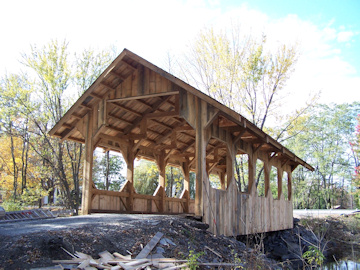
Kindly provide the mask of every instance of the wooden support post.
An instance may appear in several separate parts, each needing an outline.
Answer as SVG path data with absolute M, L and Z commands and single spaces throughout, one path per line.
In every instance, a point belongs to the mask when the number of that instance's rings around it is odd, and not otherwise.
M 165 210 L 165 199 L 166 195 L 165 193 L 166 173 L 166 165 L 165 152 L 161 150 L 161 154 L 156 156 L 156 161 L 159 171 L 159 183 L 157 188 L 154 194 L 154 196 L 159 196 L 160 198 L 158 209 L 160 213 L 163 213 Z
M 278 168 L 277 171 L 278 186 L 277 184 L 278 192 L 278 199 L 280 199 L 283 192 L 282 187 L 283 171 L 283 170 Z
M 199 216 L 203 216 L 203 184 L 207 178 L 206 163 L 206 148 L 207 140 L 206 136 L 205 127 L 207 116 L 207 108 L 206 103 L 197 98 L 196 101 L 196 115 L 193 116 L 196 117 L 196 151 L 195 155 L 196 161 L 196 183 L 195 206 L 195 215 Z
M 221 184 L 221 188 L 222 190 L 226 190 L 225 175 L 226 175 L 224 171 L 223 171 L 219 173 L 220 182 Z
M 85 126 L 85 150 L 84 157 L 85 155 L 83 172 L 82 205 L 82 215 L 86 215 L 91 213 L 92 191 L 92 185 L 93 183 L 92 178 L 93 156 L 93 139 L 92 135 L 93 125 L 92 115 L 90 111 L 84 118 Z
M 186 200 L 184 212 L 187 213 L 189 213 L 190 192 L 190 176 L 189 163 L 188 158 L 186 162 L 182 162 L 181 167 L 182 170 L 184 175 L 184 189 L 181 198 L 185 198 Z
M 270 189 L 270 166 L 268 162 L 266 161 L 264 161 L 264 174 L 265 178 L 264 176 L 265 185 L 264 183 L 265 188 L 264 195 L 266 198 L 268 195 L 268 193 Z
M 226 159 L 226 165 L 227 183 L 227 188 L 230 184 L 230 182 L 234 181 L 234 166 L 236 155 L 236 148 L 232 143 L 228 143 Z M 231 140 L 229 139 L 228 139 L 229 141 Z
M 132 212 L 134 208 L 133 202 L 134 200 L 134 188 L 133 184 L 134 180 L 134 162 L 135 156 L 133 151 L 132 150 L 134 143 L 132 142 L 121 149 L 123 149 L 122 153 L 125 161 L 127 165 L 127 172 L 126 179 L 127 179 L 126 183 L 121 190 L 121 191 L 125 191 L 130 194 L 129 195 L 126 199 L 126 207 L 127 211 Z
M 292 172 L 290 171 L 287 172 L 288 176 L 288 200 L 291 201 L 292 199 Z
M 249 154 L 248 165 L 248 175 L 249 179 L 248 180 L 248 190 L 249 194 L 255 194 L 256 190 L 256 183 L 255 179 L 256 175 L 256 164 L 257 156 L 253 154 Z

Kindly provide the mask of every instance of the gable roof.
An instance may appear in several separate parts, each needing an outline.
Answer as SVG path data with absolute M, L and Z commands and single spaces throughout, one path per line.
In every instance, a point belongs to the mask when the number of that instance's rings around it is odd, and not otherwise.
M 145 158 L 146 147 L 155 143 L 163 143 L 160 149 L 169 149 L 171 145 L 171 129 L 183 130 L 182 138 L 178 138 L 179 153 L 191 155 L 196 149 L 189 150 L 194 142 L 191 132 L 191 127 L 175 114 L 176 100 L 180 90 L 184 90 L 199 98 L 220 111 L 220 121 L 228 122 L 232 126 L 239 125 L 246 131 L 241 134 L 233 133 L 246 140 L 255 142 L 258 146 L 283 156 L 296 166 L 301 165 L 310 170 L 314 170 L 312 166 L 308 164 L 267 134 L 253 124 L 244 117 L 195 88 L 130 51 L 125 48 L 120 54 L 72 106 L 54 127 L 48 133 L 63 140 L 67 139 L 78 142 L 84 143 L 84 135 L 82 134 L 84 117 L 88 112 L 97 108 L 111 107 L 113 113 L 109 113 L 112 123 L 103 125 L 101 120 L 97 122 L 102 137 L 109 142 L 97 145 L 106 148 L 120 149 L 117 145 L 121 144 L 123 139 L 136 139 L 141 132 L 140 122 L 142 116 L 146 115 L 158 129 L 154 129 L 146 142 L 142 141 L 137 143 L 142 145 Z M 114 143 L 110 143 L 110 136 L 115 137 Z M 161 118 L 166 111 L 169 118 Z M 161 85 L 160 91 L 153 89 Z M 104 114 L 97 117 L 104 120 Z M 122 133 L 121 139 L 116 135 Z M 118 96 L 119 88 L 122 94 Z

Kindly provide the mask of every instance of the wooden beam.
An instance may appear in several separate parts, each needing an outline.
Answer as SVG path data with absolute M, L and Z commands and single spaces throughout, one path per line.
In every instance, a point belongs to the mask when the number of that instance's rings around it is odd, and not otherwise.
M 171 91 L 173 92 L 157 93 L 151 94 L 139 96 L 126 97 L 122 98 L 110 99 L 106 101 L 108 102 L 115 102 L 120 101 L 133 100 L 144 99 L 148 98 L 159 97 L 175 95 L 179 94 L 179 91 Z
M 109 113 L 108 116 L 109 117 L 115 120 L 123 122 L 127 124 L 132 125 L 132 122 L 126 120 L 121 118 Z
M 112 75 L 113 75 L 119 79 L 123 81 L 126 80 L 126 77 L 120 74 L 119 74 L 112 70 L 110 73 Z
M 106 127 L 104 124 L 100 126 L 100 127 L 93 136 L 93 140 L 96 141 L 98 140 L 100 134 L 101 134 L 105 131 Z
M 83 116 L 76 113 L 74 113 L 70 115 L 71 118 L 71 116 L 77 119 L 81 119 L 86 115 Z
M 171 97 L 169 96 L 165 97 L 165 98 L 158 101 L 154 104 L 152 109 L 149 109 L 145 110 L 143 114 L 145 115 L 155 111 L 159 109 L 163 104 L 167 102 L 167 100 Z M 142 119 L 142 115 L 141 117 L 137 117 L 133 122 L 133 125 L 128 127 L 124 130 L 124 134 L 128 134 L 130 132 L 136 127 L 139 125 Z
M 132 149 L 133 153 L 134 152 L 139 148 L 141 144 L 145 139 L 144 137 L 143 139 L 141 139 L 136 143 L 134 145 Z
M 186 131 L 194 131 L 194 130 L 191 126 L 187 126 L 183 125 L 185 126 L 180 126 L 175 128 L 175 130 L 179 132 Z
M 129 145 L 129 141 L 123 139 L 118 137 L 112 136 L 107 135 L 103 133 L 99 134 L 98 138 L 99 138 L 109 141 L 116 142 L 122 145 Z
M 175 116 L 178 116 L 179 114 L 178 112 L 174 111 L 170 111 L 168 112 L 151 113 L 145 115 L 144 117 L 149 118 L 147 119 L 160 118 L 171 118 Z
M 205 126 L 205 129 L 207 129 L 214 121 L 219 115 L 219 110 L 217 110 L 215 114 L 209 119 Z
M 100 140 L 97 146 L 100 147 L 101 147 L 107 150 L 111 150 L 117 152 L 122 153 L 122 149 L 120 147 L 113 145 L 110 144 L 105 142 L 102 140 Z
M 85 109 L 90 111 L 91 109 L 92 111 L 92 107 L 88 106 L 89 105 L 80 104 L 79 106 Z
M 69 136 L 68 139 L 79 143 L 84 144 L 85 142 L 85 140 L 83 140 L 73 137 Z
M 138 69 L 135 67 L 134 67 L 128 63 L 123 60 L 120 62 L 120 64 L 125 65 L 126 65 L 126 67 L 132 70 L 133 73 L 134 71 Z
M 192 147 L 194 147 L 194 146 L 196 142 L 196 140 L 193 141 L 193 142 L 183 149 L 182 148 L 181 153 L 185 153 L 186 151 Z
M 269 162 L 275 158 L 277 156 L 277 152 L 273 152 L 270 156 L 269 158 Z
M 61 143 L 72 135 L 76 130 L 76 125 L 77 123 L 72 127 L 71 128 L 65 135 L 62 135 L 60 141 Z
M 146 107 L 150 109 L 152 109 L 152 105 L 150 105 L 143 101 L 138 99 L 135 100 L 135 101 Z
M 92 189 L 93 191 L 92 184 L 92 179 L 93 157 L 93 139 L 92 135 L 93 127 L 92 114 L 90 113 L 86 115 L 85 121 L 86 125 L 85 130 L 85 140 L 84 163 L 84 167 L 83 165 L 84 175 L 82 191 L 83 192 L 82 199 L 82 214 L 85 215 L 89 214 L 91 211 L 91 207 Z
M 137 112 L 134 110 L 121 105 L 117 103 L 113 103 L 114 105 L 122 110 L 126 111 L 139 117 L 142 117 L 142 114 L 138 112 Z
M 264 143 L 260 143 L 253 151 L 254 155 L 264 144 Z
M 175 129 L 175 130 L 177 129 L 173 127 L 163 123 L 157 120 L 153 119 L 149 119 L 149 121 L 155 125 L 158 125 L 163 127 L 164 128 L 171 130 Z
M 116 88 L 114 88 L 107 84 L 103 82 L 100 82 L 100 86 L 101 85 L 109 89 L 109 90 L 116 91 Z
M 170 150 L 166 155 L 164 159 L 166 160 L 164 161 L 167 161 L 171 155 L 174 150 L 177 150 L 173 148 L 173 149 Z
M 235 144 L 240 140 L 242 136 L 246 131 L 246 129 L 244 129 L 241 131 L 240 132 L 233 140 L 233 144 Z
M 160 144 L 166 140 L 166 139 L 174 134 L 176 135 L 176 126 L 179 126 L 183 124 L 181 123 L 179 124 L 178 124 L 171 130 L 164 134 L 160 134 L 162 137 L 157 140 L 156 143 L 156 144 Z
M 119 128 L 115 127 L 111 125 L 109 125 L 108 124 L 107 129 L 118 132 L 123 133 L 123 130 Z
M 287 159 L 281 163 L 281 167 L 284 167 L 289 161 L 289 159 Z
M 189 167 L 190 167 L 195 163 L 196 159 L 196 157 L 194 157 L 189 163 Z
M 103 99 L 103 97 L 94 93 L 93 93 L 88 94 L 92 97 L 96 98 L 97 99 L 101 99 L 99 100 Z

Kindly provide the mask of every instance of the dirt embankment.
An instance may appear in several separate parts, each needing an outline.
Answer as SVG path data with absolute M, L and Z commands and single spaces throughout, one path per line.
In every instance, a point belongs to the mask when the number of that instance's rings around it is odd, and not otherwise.
M 178 216 L 143 216 L 143 218 L 128 218 L 111 223 L 107 222 L 76 222 L 66 227 L 63 223 L 60 227 L 55 224 L 39 224 L 28 233 L 17 223 L 18 230 L 22 230 L 22 234 L 15 234 L 8 230 L 8 235 L 2 235 L 0 242 L 0 269 L 27 269 L 54 265 L 51 260 L 63 260 L 71 258 L 62 248 L 72 253 L 76 251 L 88 254 L 97 259 L 99 253 L 106 250 L 111 253 L 116 252 L 125 255 L 132 254 L 137 255 L 156 233 L 160 232 L 173 243 L 158 244 L 151 253 L 160 253 L 167 258 L 175 258 L 181 260 L 189 260 L 192 255 L 199 255 L 198 262 L 224 263 L 235 262 L 241 263 L 246 268 L 250 269 L 258 265 L 270 270 L 272 262 L 264 256 L 260 256 L 253 250 L 248 248 L 241 242 L 233 238 L 221 236 L 216 237 L 207 231 L 207 225 L 194 220 Z M 42 225 L 46 230 L 38 230 Z M 106 220 L 109 220 L 109 215 L 106 215 Z
M 137 255 L 157 232 L 163 233 L 168 242 L 160 243 L 151 252 L 161 254 L 167 258 L 173 258 L 181 260 L 190 260 L 195 254 L 199 262 L 224 263 L 238 263 L 246 269 L 302 268 L 305 262 L 302 258 L 302 254 L 308 250 L 311 245 L 317 246 L 330 258 L 335 254 L 337 258 L 349 254 L 360 255 L 360 246 L 355 244 L 360 242 L 360 226 L 347 222 L 346 218 L 295 220 L 294 229 L 285 231 L 234 238 L 233 237 L 215 236 L 208 232 L 205 224 L 194 220 L 178 216 L 141 216 L 141 218 L 123 217 L 119 218 L 120 215 L 99 215 L 96 223 L 86 218 L 72 219 L 72 224 L 62 223 L 58 220 L 38 222 L 20 222 L 15 225 L 0 225 L 0 269 L 28 269 L 55 265 L 51 260 L 63 260 L 71 258 L 62 248 L 72 253 L 76 251 L 88 254 L 97 259 L 99 253 L 106 250 L 112 253 L 117 252 L 124 255 L 130 254 Z M 31 228 L 28 232 L 26 227 Z

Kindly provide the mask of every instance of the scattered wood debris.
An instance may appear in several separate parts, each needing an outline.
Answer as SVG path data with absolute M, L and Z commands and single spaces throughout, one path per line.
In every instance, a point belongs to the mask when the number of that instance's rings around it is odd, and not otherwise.
M 149 255 L 154 248 L 163 236 L 162 232 L 157 232 L 155 235 L 133 260 L 130 255 L 125 255 L 115 252 L 112 255 L 110 252 L 106 251 L 99 253 L 100 259 L 95 259 L 88 255 L 80 252 L 71 253 L 65 249 L 62 249 L 73 258 L 69 260 L 53 260 L 53 263 L 57 263 L 61 267 L 57 269 L 84 269 L 88 270 L 95 269 L 103 269 L 118 270 L 122 269 L 126 270 L 145 269 L 152 269 L 151 267 L 158 269 L 179 269 L 186 266 L 186 260 L 178 260 L 170 258 L 164 258 L 161 254 Z M 175 264 L 181 264 L 178 266 Z
M 184 268 L 188 268 L 188 260 L 179 260 L 171 258 L 166 258 L 161 254 L 149 255 L 161 239 L 163 235 L 161 232 L 157 232 L 155 235 L 135 258 L 132 258 L 131 255 L 123 255 L 117 252 L 112 253 L 105 251 L 99 253 L 99 259 L 94 259 L 89 255 L 79 252 L 72 253 L 63 248 L 62 249 L 73 259 L 65 260 L 53 260 L 53 263 L 59 264 L 57 266 L 49 268 L 36 268 L 41 270 L 50 269 L 81 269 L 90 270 L 103 269 L 118 270 L 122 269 L 126 270 L 147 269 L 147 270 L 154 269 L 162 269 L 171 270 Z M 200 263 L 197 265 L 232 267 L 236 266 L 235 264 L 225 263 Z M 164 237 L 163 242 L 175 245 L 171 240 Z M 205 248 L 211 251 L 220 257 L 222 256 L 209 247 L 205 246 Z

